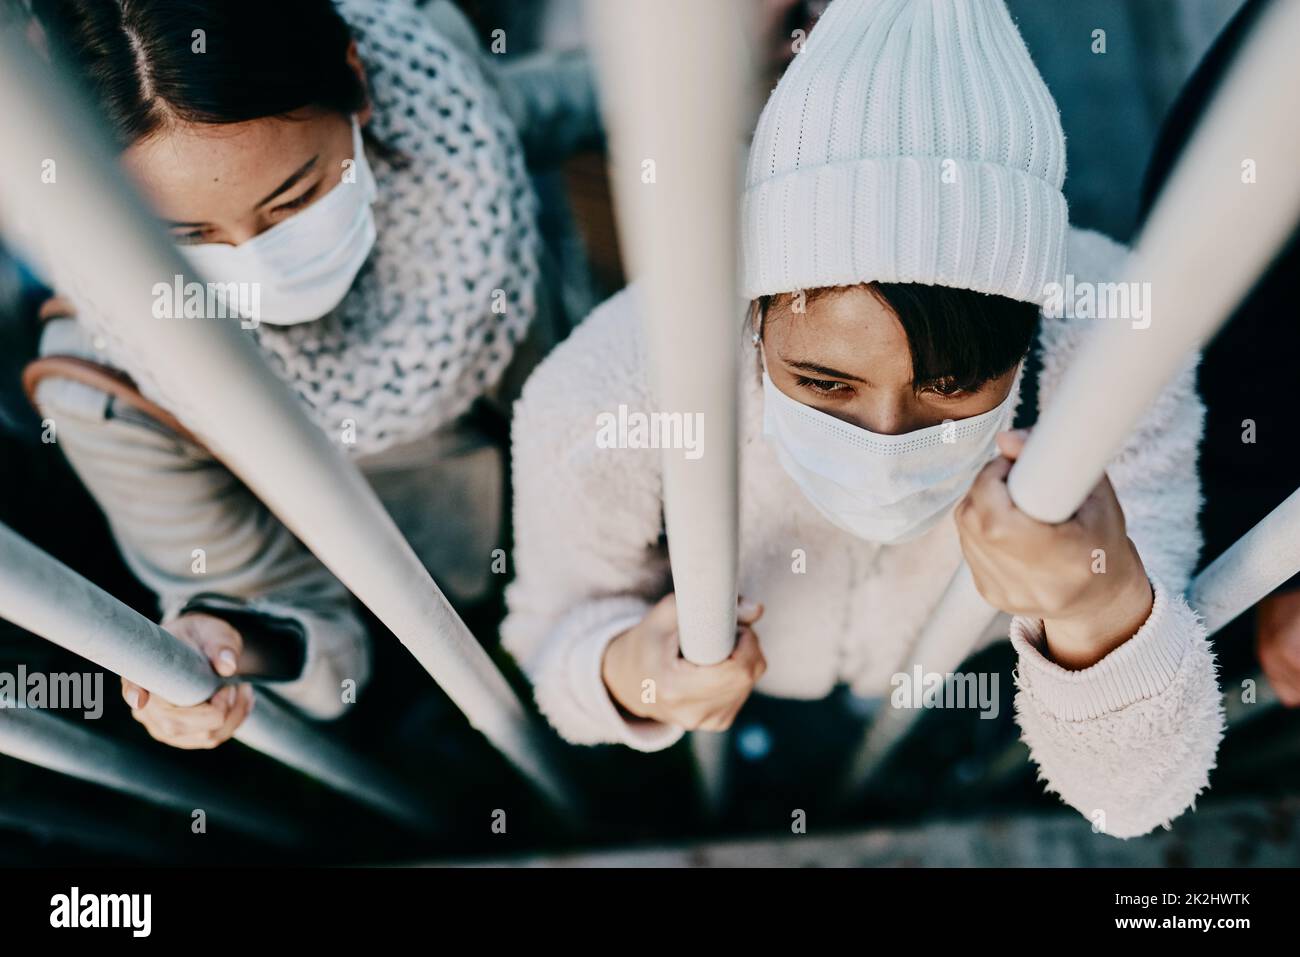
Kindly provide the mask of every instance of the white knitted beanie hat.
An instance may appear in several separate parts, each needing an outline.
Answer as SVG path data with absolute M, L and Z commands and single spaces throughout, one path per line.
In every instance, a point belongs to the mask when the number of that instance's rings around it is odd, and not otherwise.
M 1064 140 L 1057 109 L 1002 0 L 834 0 L 777 86 L 763 112 L 751 147 L 742 214 L 742 296 L 749 297 L 878 281 L 949 286 L 1042 303 L 1046 284 L 1062 279 L 1067 222 Z

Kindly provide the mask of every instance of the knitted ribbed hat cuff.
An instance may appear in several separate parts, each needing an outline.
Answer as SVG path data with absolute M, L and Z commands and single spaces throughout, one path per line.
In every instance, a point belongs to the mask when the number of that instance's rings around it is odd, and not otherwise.
M 744 196 L 742 212 L 742 295 L 746 298 L 818 288 L 873 282 L 921 283 L 967 289 L 1042 304 L 1047 283 L 1063 281 L 1068 215 L 1062 191 L 1040 178 L 998 163 L 941 157 L 904 156 L 867 158 L 795 170 L 751 186 Z

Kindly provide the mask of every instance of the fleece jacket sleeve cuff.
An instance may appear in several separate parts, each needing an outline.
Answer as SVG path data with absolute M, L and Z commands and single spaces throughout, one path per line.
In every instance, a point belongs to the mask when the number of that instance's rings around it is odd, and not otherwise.
M 619 743 L 644 752 L 663 750 L 675 744 L 684 734 L 684 728 L 643 719 L 625 717 L 611 697 L 602 677 L 603 656 L 610 642 L 643 619 L 651 604 L 639 598 L 621 597 L 598 600 L 588 604 L 564 622 L 562 629 L 568 635 L 558 637 L 564 649 L 564 661 L 549 669 L 551 677 L 564 683 L 566 688 L 537 689 L 539 706 L 562 732 L 570 722 L 561 720 L 557 712 L 576 707 L 589 732 L 578 735 L 580 739 Z M 568 703 L 556 699 L 557 692 Z
M 1120 710 L 1139 701 L 1157 697 L 1167 689 L 1178 672 L 1184 656 L 1201 629 L 1198 618 L 1180 595 L 1170 593 L 1157 581 L 1152 579 L 1154 602 L 1150 616 L 1134 636 L 1093 665 L 1078 671 L 1069 671 L 1047 658 L 1043 621 L 1019 616 L 1013 618 L 1009 636 L 1019 658 L 1020 677 L 1038 700 L 1061 721 L 1084 721 Z

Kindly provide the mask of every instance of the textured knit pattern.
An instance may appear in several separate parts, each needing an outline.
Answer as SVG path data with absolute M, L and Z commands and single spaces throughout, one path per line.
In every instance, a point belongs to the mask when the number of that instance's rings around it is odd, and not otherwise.
M 539 707 L 564 738 L 579 744 L 620 743 L 648 752 L 670 746 L 683 735 L 682 727 L 622 719 L 601 681 L 600 660 L 609 641 L 636 623 L 672 585 L 662 543 L 662 477 L 658 450 L 603 450 L 596 445 L 597 416 L 626 404 L 630 412 L 658 409 L 647 378 L 638 291 L 634 287 L 609 300 L 541 365 L 516 406 L 513 432 L 517 577 L 508 590 L 502 641 L 530 675 Z M 1214 664 L 1203 626 L 1180 596 L 1197 558 L 1199 489 L 1195 464 L 1204 411 L 1195 391 L 1195 363 L 1189 363 L 1154 404 L 1113 462 L 1109 474 L 1156 593 L 1156 607 L 1139 633 L 1092 668 L 1066 673 L 1041 654 L 1041 622 L 1010 620 L 1018 660 L 1017 718 L 1046 784 L 1070 804 L 1119 838 L 1146 832 L 1185 811 L 1206 786 L 1223 727 Z M 769 668 L 756 687 L 763 694 L 807 700 L 824 697 L 841 681 L 863 696 L 881 696 L 962 558 L 955 523 L 949 518 L 915 541 L 887 547 L 860 540 L 827 523 L 790 480 L 762 435 L 762 395 L 757 358 L 746 337 L 741 414 L 739 589 L 767 607 L 757 630 Z M 1044 319 L 1040 402 L 1050 404 L 1056 384 L 1093 320 Z M 1114 281 L 1125 249 L 1095 234 L 1070 232 L 1069 270 L 1081 280 Z M 803 571 L 796 571 L 795 550 L 803 551 Z M 1008 635 L 1008 616 L 1000 616 L 1001 637 Z
M 340 0 L 338 6 L 352 29 L 365 67 L 374 113 L 366 132 L 400 156 L 396 162 L 367 150 L 379 189 L 374 211 L 378 235 L 375 248 L 340 306 L 322 319 L 290 327 L 262 325 L 252 332 L 276 373 L 296 392 L 319 425 L 334 435 L 348 420 L 355 424 L 355 441 L 342 446 L 361 457 L 421 439 L 455 419 L 499 380 L 536 312 L 539 244 L 534 196 L 517 134 L 495 90 L 473 53 L 458 50 L 407 0 Z M 165 395 L 149 371 L 119 343 L 96 306 L 71 294 L 79 317 L 106 345 L 104 359 L 131 374 L 145 394 L 167 408 L 184 411 L 184 398 Z M 59 283 L 55 285 L 75 291 L 75 282 Z
M 803 289 L 871 282 L 916 282 L 965 288 L 1041 304 L 1046 284 L 1061 279 L 1068 219 L 1064 197 L 1065 147 L 1058 112 L 1002 0 L 834 0 L 762 111 L 751 150 L 743 206 L 742 295 L 748 298 Z

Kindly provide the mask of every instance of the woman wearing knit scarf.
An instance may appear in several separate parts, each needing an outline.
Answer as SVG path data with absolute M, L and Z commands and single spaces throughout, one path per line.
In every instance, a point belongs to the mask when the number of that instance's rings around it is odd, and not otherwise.
M 123 163 L 202 280 L 252 294 L 220 305 L 235 314 L 312 417 L 355 459 L 418 552 L 453 599 L 476 601 L 488 588 L 493 549 L 500 543 L 504 475 L 490 434 L 468 414 L 478 399 L 505 409 L 534 362 L 564 331 L 580 290 L 567 289 L 538 233 L 538 203 L 525 161 L 526 143 L 554 158 L 600 134 L 590 83 L 582 60 L 498 66 L 446 0 L 418 9 L 408 0 L 34 0 L 33 10 L 43 43 L 77 70 L 121 147 Z M 119 545 L 137 576 L 156 592 L 170 630 L 201 648 L 223 676 L 246 671 L 244 633 L 256 628 L 301 649 L 301 663 L 264 664 L 277 692 L 315 717 L 338 716 L 369 676 L 366 632 L 344 588 L 245 487 L 170 416 L 171 401 L 129 352 L 120 348 L 94 302 L 82 301 L 55 250 L 38 265 L 68 306 L 48 309 L 39 358 L 25 377 L 41 414 L 57 426 L 58 444 L 107 515 Z M 127 682 L 122 690 L 135 715 L 155 737 L 180 747 L 212 747 L 230 737 L 252 704 L 250 688 L 227 689 L 199 708 L 177 709 Z M 191 318 L 181 302 L 172 302 L 157 321 Z
M 742 342 L 739 634 L 732 658 L 711 668 L 688 664 L 678 653 L 671 575 L 663 540 L 660 452 L 649 443 L 599 443 L 596 424 L 617 412 L 663 412 L 651 390 L 639 328 L 641 301 L 634 287 L 605 302 L 533 375 L 517 408 L 513 431 L 517 578 L 510 587 L 502 640 L 530 673 L 540 708 L 566 739 L 659 751 L 691 729 L 726 729 L 752 692 L 810 701 L 844 683 L 865 698 L 884 694 L 963 557 L 985 597 L 1004 613 L 985 641 L 1009 635 L 1018 657 L 1016 716 L 1047 786 L 1110 835 L 1142 834 L 1182 813 L 1206 785 L 1223 727 L 1215 667 L 1203 627 L 1182 597 L 1199 548 L 1196 458 L 1203 417 L 1190 363 L 1145 416 L 1077 515 L 1059 526 L 1039 524 L 1014 508 L 1004 481 L 1025 437 L 1012 431 L 1026 356 L 1036 349 L 1038 403 L 1045 406 L 1090 324 L 1100 320 L 1042 307 L 1057 289 L 1113 280 L 1125 250 L 1102 236 L 1069 228 L 1064 197 L 1065 150 L 1058 112 L 1001 0 L 834 0 L 770 97 L 752 143 L 742 214 L 743 294 L 754 303 Z

